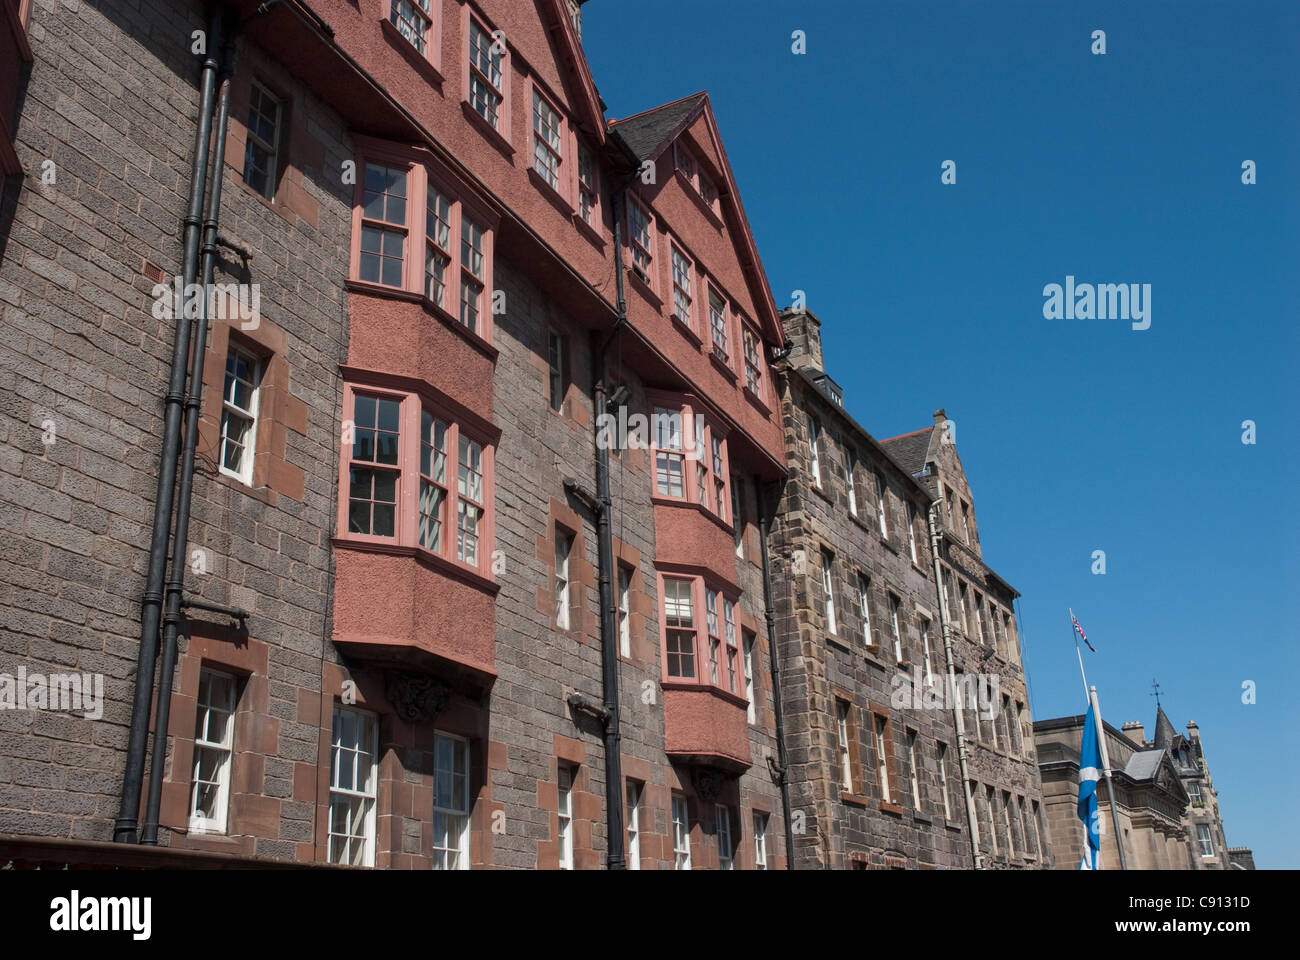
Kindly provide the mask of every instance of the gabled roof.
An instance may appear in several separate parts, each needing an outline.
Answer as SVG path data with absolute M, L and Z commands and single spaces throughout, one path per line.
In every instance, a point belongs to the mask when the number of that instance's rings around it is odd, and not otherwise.
M 706 93 L 700 92 L 621 120 L 611 120 L 610 132 L 622 141 L 638 161 L 643 161 L 657 154 L 659 149 L 707 97 Z
M 577 34 L 563 0 L 546 0 L 540 6 L 546 18 L 545 25 L 552 36 L 557 51 L 557 61 L 573 87 L 576 95 L 574 106 L 582 121 L 580 126 L 597 140 L 597 146 L 602 145 L 607 132 L 604 120 L 603 104 L 595 86 L 594 80 Z
M 934 429 L 934 425 L 906 434 L 880 441 L 880 445 L 889 453 L 892 458 L 914 476 L 923 470 L 927 461 L 932 433 Z
M 770 342 L 776 344 L 785 342 L 779 316 L 730 164 L 723 146 L 707 92 L 703 91 L 623 119 L 609 121 L 610 137 L 618 142 L 641 163 L 658 158 L 695 120 L 703 118 L 710 144 L 716 153 L 725 188 L 720 191 L 725 211 L 730 214 L 731 234 L 739 263 L 749 279 L 758 312 L 766 315 L 761 322 Z

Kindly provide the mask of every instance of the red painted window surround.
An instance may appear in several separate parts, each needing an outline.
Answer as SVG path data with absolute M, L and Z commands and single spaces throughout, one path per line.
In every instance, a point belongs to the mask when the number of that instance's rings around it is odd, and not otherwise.
M 647 390 L 652 470 L 652 501 L 696 505 L 731 531 L 730 469 L 726 438 L 728 431 L 711 416 L 699 409 L 697 399 L 691 395 Z M 655 413 L 667 411 L 670 418 L 656 419 Z
M 504 32 L 496 34 L 496 28 L 477 13 L 472 13 L 468 3 L 463 3 L 460 16 L 461 24 L 460 34 L 462 70 L 462 106 L 464 114 L 485 134 L 508 153 L 513 153 L 512 133 L 511 54 Z M 484 82 L 500 96 L 495 125 L 486 119 L 475 106 L 471 83 L 475 78 Z M 488 74 L 480 68 L 484 65 L 475 56 L 473 26 L 484 35 L 485 48 L 493 59 Z M 489 73 L 499 75 L 495 84 Z M 532 159 L 529 155 L 528 163 L 531 168 Z
M 598 154 L 575 135 L 571 136 L 573 161 L 570 165 L 572 196 L 575 202 L 575 222 L 581 230 L 589 231 L 599 240 L 604 240 L 606 235 L 604 227 L 604 209 L 601 197 L 601 181 Z M 585 219 L 583 215 L 584 205 L 589 208 Z M 588 178 L 584 181 L 583 177 L 584 171 Z M 582 161 L 585 155 L 587 162 Z
M 678 687 L 696 687 L 731 695 L 740 706 L 749 704 L 744 692 L 743 667 L 740 660 L 740 591 L 736 586 L 712 575 L 663 564 L 656 572 L 657 581 L 661 647 L 661 680 Z M 715 639 L 717 681 L 713 680 L 714 661 Z M 689 645 L 690 660 L 682 658 Z
M 688 186 L 688 194 L 695 203 L 719 225 L 723 224 L 719 207 L 719 195 L 715 179 L 705 170 L 694 150 L 679 139 L 674 145 L 675 172 Z
M 419 70 L 436 82 L 442 83 L 443 0 L 380 0 L 381 29 L 395 46 L 408 54 Z
M 494 540 L 494 453 L 499 431 L 427 385 L 404 378 L 348 368 L 345 372 L 339 477 L 337 539 L 359 547 L 417 555 L 437 566 L 474 575 L 490 583 Z M 373 507 L 367 514 L 372 527 L 391 529 L 391 533 L 353 532 L 352 506 L 367 503 L 392 505 L 391 509 Z M 472 556 L 466 556 L 471 539 L 460 534 L 472 526 L 477 532 Z M 379 400 L 390 413 L 396 405 L 396 415 L 385 421 L 378 409 Z M 439 523 L 438 537 L 432 538 L 426 515 Z M 480 511 L 476 525 L 466 519 L 473 509 Z M 385 434 L 387 445 L 380 453 L 379 434 Z M 391 523 L 377 521 L 380 515 L 392 515 Z M 375 415 L 366 408 L 374 400 Z M 460 515 L 463 500 L 467 517 Z
M 686 244 L 667 228 L 655 230 L 655 217 L 640 202 L 647 215 L 654 247 L 650 273 L 654 278 L 653 260 L 661 258 L 666 265 L 669 285 L 665 287 L 665 310 L 677 327 L 699 349 L 707 350 L 715 366 L 729 379 L 736 383 L 744 376 L 748 387 L 743 331 L 750 330 L 758 351 L 758 391 L 749 390 L 750 396 L 766 408 L 762 390 L 762 342 L 742 311 L 736 299 L 728 294 L 724 286 L 708 272 Z M 722 317 L 725 345 L 725 360 L 715 348 L 711 293 L 720 298 L 723 305 Z M 684 307 L 685 318 L 680 315 Z
M 627 194 L 626 215 L 626 242 L 628 249 L 628 270 L 632 277 L 657 299 L 658 284 L 655 277 L 657 267 L 655 263 L 658 248 L 655 218 L 647 205 L 638 199 L 629 190 Z
M 349 276 L 351 289 L 371 294 L 422 300 L 425 310 L 471 340 L 492 345 L 493 245 L 499 217 L 426 149 L 357 136 L 356 174 Z M 362 279 L 362 228 L 380 228 L 387 236 L 400 237 L 401 276 Z M 367 167 L 380 167 L 405 173 L 405 204 L 389 196 L 382 216 L 366 215 L 367 183 Z M 462 322 L 462 286 L 467 283 L 481 288 L 477 298 L 477 318 L 473 330 Z M 465 263 L 467 226 L 481 229 L 480 263 Z M 435 302 L 436 288 L 430 284 L 430 257 L 435 255 L 443 260 L 441 303 Z M 439 198 L 447 203 L 444 221 Z M 446 240 L 436 235 L 446 229 Z
M 545 192 L 566 212 L 572 212 L 576 195 L 576 142 L 573 138 L 572 127 L 558 99 L 552 96 L 546 88 L 530 75 L 526 82 L 528 117 L 528 168 L 532 182 Z M 558 126 L 556 143 L 547 143 L 539 134 L 538 101 L 552 111 Z M 539 168 L 539 151 L 542 156 L 554 155 L 556 163 L 556 183 L 552 184 Z

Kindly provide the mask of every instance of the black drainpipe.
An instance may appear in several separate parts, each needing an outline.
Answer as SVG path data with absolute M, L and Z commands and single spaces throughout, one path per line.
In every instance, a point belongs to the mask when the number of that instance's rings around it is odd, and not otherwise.
M 605 358 L 609 347 L 627 322 L 621 247 L 621 223 L 618 210 L 622 194 L 621 190 L 614 196 L 613 213 L 617 301 L 617 316 L 614 328 L 596 350 L 593 357 L 593 395 L 596 456 L 598 577 L 601 622 L 604 707 L 606 714 L 604 722 L 607 822 L 607 870 L 623 870 L 627 868 L 624 846 L 618 647 L 613 570 L 612 504 L 608 445 L 602 442 L 601 416 L 607 412 L 608 399 Z
M 203 225 L 202 266 L 202 298 L 194 341 L 192 370 L 185 408 L 185 429 L 172 558 L 172 575 L 166 585 L 165 612 L 163 619 L 162 663 L 160 668 L 152 754 L 145 817 L 139 842 L 143 845 L 156 845 L 163 775 L 166 757 L 170 704 L 177 651 L 177 637 L 188 550 L 188 535 L 209 318 L 208 310 L 217 253 L 217 239 L 228 123 L 229 93 L 234 60 L 235 30 L 226 32 L 221 53 L 222 61 L 216 140 L 212 162 L 212 183 L 209 190 L 207 215 Z
M 191 341 L 191 322 L 184 318 L 182 309 L 176 319 L 168 390 L 164 398 L 164 429 L 145 589 L 142 600 L 141 627 L 132 711 L 120 808 L 114 831 L 114 841 L 132 843 L 136 841 L 155 668 L 158 650 L 160 620 L 180 438 L 181 418 Z M 196 280 L 204 190 L 207 178 L 217 67 L 216 52 L 221 49 L 224 35 L 223 8 L 214 1 L 209 14 L 208 51 L 201 68 L 199 113 L 195 135 L 188 207 L 183 222 L 182 291 L 189 289 Z
M 788 776 L 787 758 L 784 737 L 781 682 L 769 562 L 768 539 L 771 517 L 769 513 L 760 479 L 755 475 L 755 486 L 759 510 L 761 554 L 766 624 L 769 643 L 769 658 L 773 689 L 774 717 L 778 754 L 778 775 L 781 792 L 787 856 L 787 870 L 796 869 Z

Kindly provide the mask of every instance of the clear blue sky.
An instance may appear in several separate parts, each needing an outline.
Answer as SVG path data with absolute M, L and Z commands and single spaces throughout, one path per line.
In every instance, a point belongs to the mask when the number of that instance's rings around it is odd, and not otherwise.
M 1283 614 L 1298 585 L 1297 283 L 1300 247 L 1300 2 L 864 2 L 801 0 L 656 0 L 651 4 L 592 0 L 584 12 L 584 46 L 611 117 L 620 117 L 707 88 L 777 303 L 801 288 L 821 319 L 828 364 L 855 416 L 880 439 L 923 427 L 941 405 L 958 424 L 957 442 L 973 488 L 985 559 L 1023 594 L 1020 611 L 1035 718 L 1081 713 L 1085 707 L 1065 610 L 1071 605 L 1099 651 L 1084 656 L 1107 722 L 1154 721 L 1153 676 L 1176 728 L 1197 720 L 1221 802 L 1229 845 L 1250 845 L 1260 867 L 1300 867 L 1295 815 L 1299 764 L 1296 628 Z M 1042 288 L 1069 275 L 1079 282 L 1152 284 L 1151 328 L 1136 332 L 1123 320 L 1044 320 Z M 1106 55 L 1090 54 L 1092 30 L 1106 31 Z M 939 183 L 944 160 L 957 162 L 957 184 Z M 1092 575 L 1092 551 L 1106 551 L 1107 574 Z M 791 53 L 793 30 L 807 32 L 807 54 Z M 1258 184 L 1240 182 L 1244 160 L 1256 161 Z M 1257 422 L 1257 444 L 1240 442 L 1245 419 Z M 1256 683 L 1256 704 L 1242 704 L 1242 682 Z

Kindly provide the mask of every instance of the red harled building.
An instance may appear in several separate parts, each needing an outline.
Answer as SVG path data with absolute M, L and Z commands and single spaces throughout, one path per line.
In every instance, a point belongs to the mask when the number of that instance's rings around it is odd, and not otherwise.
M 31 59 L 4 103 L 6 236 L 0 278 L 7 370 L 26 370 L 12 410 L 18 460 L 0 465 L 11 516 L 0 596 L 8 621 L 0 672 L 76 669 L 106 677 L 102 718 L 22 712 L 5 718 L 9 783 L 0 784 L 0 844 L 19 862 L 217 863 L 231 859 L 404 868 L 784 868 L 788 847 L 762 546 L 771 486 L 785 477 L 784 440 L 770 363 L 783 331 L 706 93 L 610 121 L 582 52 L 580 4 L 553 0 L 284 0 L 273 3 L 106 3 L 20 6 L 6 20 Z M 215 310 L 192 335 L 204 338 L 194 431 L 170 425 L 182 322 L 158 314 L 156 286 L 204 271 L 261 304 L 255 320 Z M 191 519 L 161 526 L 183 575 L 155 578 L 161 474 L 179 450 L 175 496 Z M 209 128 L 222 194 L 189 219 L 186 198 L 205 197 L 202 140 Z M 55 160 L 58 182 L 40 184 L 42 160 Z M 41 445 L 44 421 L 56 422 L 57 443 Z

